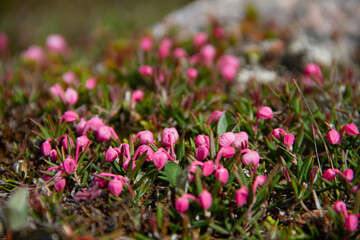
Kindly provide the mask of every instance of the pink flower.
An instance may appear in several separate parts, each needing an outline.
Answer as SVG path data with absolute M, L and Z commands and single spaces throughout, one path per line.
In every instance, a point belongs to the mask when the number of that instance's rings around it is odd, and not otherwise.
M 45 59 L 45 54 L 42 48 L 38 46 L 36 46 L 32 45 L 34 46 L 30 46 L 27 50 L 22 53 L 22 57 L 24 61 L 29 62 L 34 62 L 38 64 L 42 63 Z
M 181 197 L 177 199 L 175 203 L 175 208 L 177 212 L 182 213 L 186 212 L 189 208 L 189 200 L 185 197 Z
M 329 131 L 327 135 L 327 139 L 331 145 L 335 145 L 335 144 L 339 143 L 340 139 L 340 135 L 336 130 L 332 130 L 330 131 Z
M 104 126 L 100 126 L 97 132 L 97 140 L 101 142 L 107 141 L 110 140 L 111 136 L 111 133 L 108 127 L 109 126 L 102 125 Z
M 217 67 L 221 74 L 224 79 L 228 81 L 233 81 L 236 75 L 240 65 L 238 58 L 234 56 L 230 55 L 223 55 L 217 62 Z
M 248 188 L 246 186 L 242 186 L 235 194 L 235 200 L 238 207 L 242 207 L 247 201 L 249 192 Z
M 153 154 L 153 161 L 155 165 L 157 170 L 161 170 L 164 166 L 167 161 L 168 161 L 168 157 L 167 154 L 161 151 L 158 151 Z
M 340 214 L 341 212 L 344 216 L 348 216 L 347 209 L 345 202 L 341 201 L 336 201 L 334 204 L 334 210 Z
M 98 117 L 93 117 L 88 121 L 86 122 L 84 127 L 83 132 L 82 134 L 86 134 L 86 132 L 89 128 L 94 131 L 98 131 L 98 130 L 100 127 L 105 125 L 102 120 Z
M 135 142 L 138 137 L 139 139 L 141 144 L 143 145 L 147 145 L 149 143 L 147 142 L 154 143 L 155 141 L 153 135 L 151 131 L 145 130 L 146 131 L 142 131 L 138 132 L 133 140 Z
M 235 147 L 239 149 L 246 149 L 248 146 L 249 145 L 248 140 L 248 134 L 245 132 L 241 132 L 239 133 L 235 133 Z
M 179 135 L 177 131 L 174 127 L 170 128 L 166 128 L 163 130 L 162 137 L 162 144 L 166 147 L 172 147 L 178 139 L 179 137 Z
M 205 44 L 207 42 L 208 38 L 207 34 L 203 32 L 201 32 L 197 34 L 193 39 L 193 43 L 196 48 L 198 48 Z
M 79 135 L 81 135 L 83 132 L 85 125 L 87 121 L 83 118 L 81 118 L 80 121 L 76 126 L 76 130 Z
M 351 232 L 355 232 L 358 227 L 358 216 L 354 215 L 355 214 L 352 214 L 348 215 L 345 219 L 345 221 L 344 226 L 347 231 Z
M 170 50 L 172 46 L 172 40 L 168 38 L 166 38 L 162 40 L 159 47 L 158 52 L 160 58 L 163 59 L 164 59 L 169 56 Z
M 227 169 L 225 168 L 218 168 L 220 169 L 216 170 L 215 175 L 215 179 L 219 179 L 221 184 L 221 185 L 225 185 L 228 180 L 229 176 L 229 173 Z
M 85 83 L 85 87 L 87 90 L 91 90 L 95 88 L 96 86 L 96 78 L 90 77 L 92 78 L 87 79 Z
M 323 84 L 323 78 L 321 70 L 319 66 L 313 63 L 309 63 L 305 66 L 304 71 L 305 76 L 306 76 L 313 79 L 317 81 L 318 83 Z
M 140 65 L 139 72 L 141 75 L 147 77 L 145 76 L 149 76 L 149 77 L 153 75 L 153 70 L 151 66 L 146 65 L 142 65 L 141 67 Z
M 222 134 L 219 141 L 220 147 L 228 146 L 232 145 L 235 141 L 235 134 L 231 132 L 227 132 Z
M 224 37 L 224 31 L 221 27 L 217 27 L 213 29 L 213 35 L 216 37 L 214 38 L 220 39 Z
M 344 129 L 346 133 L 351 136 L 355 136 L 359 134 L 359 131 L 355 124 L 351 123 L 344 125 L 341 131 L 341 137 L 344 131 Z
M 257 114 L 257 118 L 263 119 L 266 120 L 271 120 L 273 117 L 273 112 L 271 108 L 266 106 L 262 106 L 264 107 L 260 107 Z
M 121 193 L 123 188 L 123 184 L 122 181 L 118 180 L 119 179 L 115 179 L 111 181 L 108 184 L 108 189 L 113 196 L 118 198 Z
M 57 151 L 54 149 L 49 152 L 49 157 L 54 161 L 56 161 L 58 157 Z
M 222 157 L 227 158 L 231 158 L 236 152 L 234 148 L 230 146 L 225 146 L 221 148 L 218 153 L 216 157 L 215 164 L 217 169 L 219 166 L 220 158 Z
M 336 174 L 336 172 L 332 169 L 327 169 L 323 174 L 323 178 L 329 181 L 331 181 L 335 178 Z
M 77 86 L 79 85 L 79 81 L 76 75 L 73 71 L 69 71 L 65 72 L 62 76 L 63 81 L 67 84 L 70 85 L 72 84 Z
M 208 45 L 203 46 L 200 51 L 201 58 L 202 58 L 204 65 L 209 67 L 211 66 L 216 55 L 216 50 L 214 46 L 210 44 L 206 44 Z
M 76 167 L 76 164 L 73 158 L 71 157 L 73 156 L 68 155 L 66 159 L 63 162 L 63 167 L 66 173 L 67 174 L 69 175 L 70 173 L 75 171 Z
M 259 174 L 255 179 L 253 186 L 253 191 L 254 195 L 258 186 L 262 186 L 265 183 L 267 176 L 263 175 L 265 176 L 261 176 Z
M 220 70 L 221 75 L 223 78 L 224 79 L 229 82 L 232 82 L 235 78 L 237 74 L 237 69 L 232 66 L 228 65 L 227 65 Z
M 193 86 L 195 79 L 196 79 L 198 75 L 198 71 L 194 68 L 189 68 L 186 73 L 187 76 L 189 80 L 190 84 L 192 84 Z
M 53 139 L 47 139 L 46 141 L 42 143 L 41 148 L 42 154 L 45 156 L 49 156 L 49 154 L 52 149 L 51 143 L 49 142 Z
M 49 50 L 50 51 L 55 53 L 66 54 L 67 48 L 68 48 L 67 45 L 66 41 L 63 36 L 57 34 L 53 34 L 48 36 L 46 42 L 46 46 Z
M 66 181 L 65 178 L 59 178 L 61 179 L 54 184 L 54 188 L 59 192 L 60 192 L 64 189 L 66 185 Z
M 144 95 L 143 91 L 139 90 L 135 90 L 132 95 L 131 100 L 131 102 L 141 102 L 143 100 L 144 96 Z
M 280 140 L 281 138 L 281 136 L 285 136 L 287 134 L 285 130 L 281 128 L 275 128 L 274 130 L 273 128 L 272 134 L 274 137 Z
M 211 195 L 208 191 L 204 189 L 198 197 L 199 202 L 201 206 L 204 210 L 208 210 L 211 206 L 212 204 L 212 197 Z
M 195 147 L 197 148 L 203 146 L 207 148 L 209 148 L 209 137 L 205 135 L 198 135 L 196 138 L 195 143 Z
M 54 97 L 63 99 L 64 97 L 64 91 L 60 85 L 56 83 L 57 84 L 55 84 L 49 88 L 50 93 L 54 96 Z
M 354 171 L 351 169 L 346 169 L 343 174 L 345 178 L 349 181 L 352 181 L 354 177 Z
M 75 105 L 77 102 L 79 97 L 77 92 L 73 89 L 71 88 L 67 88 L 67 89 L 64 94 L 64 99 L 66 104 Z
M 187 58 L 188 56 L 188 54 L 185 49 L 178 47 L 179 48 L 175 48 L 173 52 L 173 55 L 175 59 L 179 60 L 183 58 Z
M 283 140 L 284 144 L 288 147 L 290 147 L 294 144 L 295 138 L 292 134 L 286 134 Z
M 217 111 L 217 110 L 213 112 L 208 121 L 208 125 L 212 124 L 210 123 L 215 120 L 217 123 L 218 121 L 224 112 L 225 111 Z
M 259 163 L 260 157 L 258 153 L 259 152 L 253 151 L 249 151 L 251 152 L 245 153 L 242 157 L 242 163 L 246 166 L 252 163 L 254 163 L 254 166 L 257 167 Z
M 142 145 L 140 146 L 139 146 L 135 152 L 133 160 L 134 159 L 135 162 L 135 158 L 136 160 L 137 156 L 140 156 L 146 152 L 147 152 L 146 157 L 147 155 L 146 161 L 151 161 L 153 160 L 153 156 L 154 152 L 151 147 L 150 147 L 147 145 Z
M 196 156 L 197 160 L 202 161 L 207 158 L 208 154 L 209 154 L 209 150 L 208 148 L 204 146 L 201 146 L 197 148 L 196 151 Z
M 64 119 L 66 121 L 64 122 L 70 123 L 78 120 L 79 118 L 78 114 L 76 112 L 69 110 L 70 111 L 66 111 L 62 116 L 60 120 L 60 122 L 61 124 Z
M 153 45 L 153 42 L 151 38 L 149 37 L 143 37 L 141 40 L 140 44 L 140 48 L 145 52 L 146 52 L 150 51 Z
M 106 152 L 105 157 L 105 161 L 108 162 L 113 162 L 117 157 L 118 159 L 118 152 L 112 148 L 110 147 Z
M 202 171 L 204 177 L 206 177 L 210 175 L 214 172 L 214 167 L 215 169 L 214 162 L 211 160 L 208 161 L 203 164 Z
M 6 34 L 7 33 L 1 32 L 0 33 L 0 55 L 5 53 L 8 48 L 8 38 Z

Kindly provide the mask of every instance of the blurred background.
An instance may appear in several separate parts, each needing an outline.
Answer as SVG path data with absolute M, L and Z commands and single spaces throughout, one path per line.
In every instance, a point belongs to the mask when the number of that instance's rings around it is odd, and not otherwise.
M 64 0 L 12 0 L 10 1 L 0 1 L 0 32 L 4 32 L 8 34 L 10 41 L 10 47 L 13 53 L 18 52 L 23 50 L 32 44 L 44 45 L 46 38 L 49 34 L 55 33 L 62 34 L 72 46 L 85 46 L 89 40 L 99 36 L 110 35 L 117 38 L 127 37 L 138 33 L 145 28 L 150 27 L 168 13 L 191 2 L 193 0 L 84 0 L 78 0 L 74 1 Z

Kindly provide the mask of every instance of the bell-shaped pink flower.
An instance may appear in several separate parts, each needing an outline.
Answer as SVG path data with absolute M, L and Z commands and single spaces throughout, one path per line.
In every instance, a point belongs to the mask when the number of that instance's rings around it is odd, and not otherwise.
M 271 108 L 267 106 L 262 106 L 264 107 L 260 107 L 257 113 L 257 118 L 267 120 L 271 120 L 273 117 L 273 112 Z
M 35 45 L 31 46 L 26 50 L 22 53 L 22 59 L 27 62 L 33 62 L 37 64 L 44 62 L 45 58 L 45 54 L 42 48 L 38 46 L 33 46 Z
M 201 146 L 197 148 L 196 151 L 196 159 L 200 161 L 202 161 L 207 158 L 208 154 L 209 154 L 209 150 L 208 148 L 204 146 Z
M 345 219 L 345 221 L 344 226 L 347 231 L 351 232 L 355 232 L 357 230 L 358 226 L 358 216 L 354 215 L 355 214 L 352 214 L 348 215 Z
M 198 197 L 199 202 L 201 206 L 204 210 L 208 210 L 211 207 L 212 203 L 212 195 L 205 189 L 203 189 L 203 190 Z
M 79 98 L 77 91 L 71 88 L 67 88 L 64 94 L 64 99 L 66 104 L 73 105 L 75 105 L 77 102 Z
M 123 188 L 123 183 L 119 180 L 115 179 L 109 182 L 107 187 L 111 194 L 115 197 L 119 197 L 121 193 Z
M 54 96 L 54 97 L 63 99 L 64 97 L 64 91 L 60 85 L 56 83 L 57 84 L 55 84 L 49 88 L 50 93 Z
M 95 88 L 96 86 L 96 78 L 92 77 L 90 78 L 88 78 L 85 83 L 85 87 L 87 90 L 91 90 Z
M 66 72 L 62 75 L 62 77 L 63 81 L 67 84 L 70 85 L 74 84 L 73 85 L 77 86 L 79 85 L 79 81 L 77 76 L 76 75 L 73 71 L 68 71 Z
M 253 191 L 254 195 L 258 186 L 262 186 L 265 182 L 267 178 L 267 176 L 266 175 L 260 176 L 262 175 L 258 175 L 255 179 L 253 186 Z
M 77 146 L 82 148 L 83 149 L 88 145 L 89 141 L 90 141 L 86 135 L 82 135 L 82 136 L 76 138 L 76 140 Z
M 178 47 L 179 48 L 175 48 L 173 52 L 173 55 L 175 59 L 179 60 L 185 58 L 189 57 L 188 56 L 188 54 L 185 49 Z
M 54 184 L 54 189 L 55 187 L 56 191 L 60 192 L 64 189 L 66 185 L 66 181 L 65 178 L 61 178 L 59 181 Z
M 52 159 L 50 160 L 56 161 L 58 157 L 57 151 L 54 149 L 49 152 L 49 157 Z
M 88 121 L 87 121 L 84 127 L 83 133 L 81 134 L 86 134 L 86 132 L 89 128 L 90 129 L 94 131 L 98 131 L 100 127 L 105 125 L 102 120 L 98 117 L 93 117 Z
M 115 160 L 118 156 L 118 152 L 112 148 L 111 147 L 106 151 L 105 156 L 105 161 L 107 162 L 111 162 Z
M 341 131 L 341 135 L 342 135 L 344 131 L 344 129 L 346 133 L 351 136 L 355 136 L 359 134 L 359 130 L 358 129 L 354 123 L 351 123 L 344 125 Z
M 354 171 L 351 169 L 346 169 L 343 174 L 345 178 L 349 181 L 352 181 L 354 177 Z
M 309 63 L 305 66 L 304 71 L 305 76 L 309 77 L 315 80 L 321 84 L 323 84 L 323 76 L 320 67 L 314 63 Z
M 135 142 L 139 137 L 140 143 L 143 145 L 147 145 L 150 141 L 150 143 L 154 143 L 155 142 L 154 137 L 151 131 L 145 130 L 146 131 L 142 131 L 138 132 L 133 140 Z
M 329 131 L 327 135 L 327 139 L 331 145 L 335 145 L 335 144 L 339 143 L 340 139 L 340 135 L 336 130 L 332 130 L 330 131 Z
M 219 179 L 221 184 L 221 185 L 225 185 L 228 180 L 229 176 L 229 173 L 227 169 L 225 168 L 218 168 L 220 169 L 216 170 L 215 175 L 215 179 Z
M 249 193 L 249 191 L 247 187 L 246 186 L 242 186 L 235 194 L 235 200 L 238 207 L 242 207 L 247 201 Z
M 181 196 L 183 197 L 178 198 L 175 202 L 175 208 L 177 212 L 182 213 L 186 212 L 189 208 L 189 200 L 185 197 Z
M 135 152 L 134 157 L 134 162 L 138 155 L 139 156 L 140 156 L 146 152 L 146 161 L 151 161 L 153 160 L 153 156 L 154 152 L 151 147 L 150 147 L 147 145 L 142 145 L 140 146 L 139 146 Z M 161 150 L 160 148 L 159 150 Z
M 346 216 L 348 215 L 347 208 L 345 202 L 341 201 L 336 201 L 334 204 L 334 210 L 340 214 L 344 214 L 342 215 Z
M 203 146 L 207 148 L 209 148 L 209 137 L 205 135 L 198 135 L 195 140 L 195 147 L 197 148 Z
M 235 69 L 235 71 L 237 71 L 240 65 L 239 59 L 237 57 L 230 55 L 224 55 L 218 59 L 217 62 L 217 67 L 219 71 L 220 71 L 226 67 L 228 66 Z
M 204 162 L 202 169 L 202 173 L 204 177 L 206 177 L 210 175 L 214 172 L 215 166 L 213 161 L 212 160 L 208 160 L 210 161 Z
M 208 38 L 207 34 L 203 32 L 199 32 L 201 33 L 196 34 L 194 38 L 193 39 L 193 43 L 196 48 L 198 48 L 205 44 L 207 42 Z
M 153 45 L 153 42 L 151 38 L 149 37 L 143 37 L 140 42 L 140 47 L 142 51 L 147 52 L 151 50 Z
M 237 74 L 237 69 L 234 67 L 230 65 L 227 65 L 223 67 L 220 71 L 221 75 L 225 81 L 226 80 L 228 82 L 232 82 L 235 78 Z
M 285 145 L 285 146 L 290 147 L 294 144 L 295 139 L 294 134 L 293 136 L 290 132 L 289 134 L 286 134 L 283 140 L 283 141 Z
M 219 141 L 220 147 L 229 146 L 231 146 L 235 141 L 235 134 L 231 132 L 227 132 L 222 134 Z
M 63 36 L 62 36 L 58 34 L 51 34 L 53 35 L 49 35 L 46 40 L 46 46 L 49 51 L 55 53 L 66 54 L 67 50 L 67 45 L 66 41 Z
M 174 127 L 170 128 L 166 128 L 163 130 L 162 137 L 162 143 L 165 147 L 169 147 L 173 146 L 178 139 L 179 137 L 179 135 L 177 131 Z
M 135 90 L 132 95 L 131 98 L 131 102 L 141 102 L 143 100 L 144 96 L 144 92 L 140 90 Z
M 72 172 L 74 172 L 76 168 L 76 164 L 74 160 L 71 155 L 68 155 L 66 159 L 63 162 L 63 168 L 66 173 L 69 174 Z
M 64 122 L 70 123 L 78 120 L 79 118 L 78 114 L 76 112 L 69 110 L 70 111 L 66 111 L 62 116 L 60 120 L 60 122 L 61 124 L 64 119 L 66 121 Z
M 274 137 L 280 140 L 282 135 L 283 137 L 287 134 L 285 130 L 281 128 L 275 128 L 274 130 L 273 128 L 272 134 Z
M 245 132 L 238 132 L 240 133 L 235 133 L 235 147 L 239 149 L 244 149 L 248 148 L 249 143 L 248 139 L 249 140 L 248 134 Z
M 172 43 L 173 44 L 171 39 L 167 38 L 166 38 L 162 40 L 159 47 L 158 52 L 160 58 L 163 59 L 164 59 L 169 56 L 171 47 L 172 47 Z
M 154 165 L 155 165 L 157 170 L 159 170 L 163 168 L 165 164 L 168 160 L 168 157 L 166 153 L 162 151 L 158 151 L 153 154 L 153 159 Z
M 249 151 L 251 152 L 245 153 L 242 157 L 242 163 L 246 166 L 252 163 L 254 163 L 254 167 L 255 166 L 257 167 L 259 163 L 260 157 L 258 153 L 259 152 L 253 151 Z
M 191 85 L 192 84 L 193 86 L 195 79 L 196 79 L 198 75 L 198 71 L 194 68 L 189 68 L 186 72 L 186 74 Z
M 80 135 L 82 134 L 87 121 L 83 118 L 81 118 L 79 122 L 76 126 L 76 132 Z
M 97 140 L 101 142 L 107 141 L 110 140 L 112 134 L 111 133 L 108 127 L 109 126 L 104 125 L 102 126 L 100 126 L 97 132 Z
M 153 70 L 151 66 L 145 65 L 143 65 L 139 67 L 139 72 L 142 76 L 147 77 L 145 76 L 149 77 L 153 75 Z
M 200 54 L 202 59 L 205 66 L 209 67 L 211 66 L 216 55 L 216 50 L 214 46 L 210 44 L 208 44 L 204 46 L 200 49 Z
M 214 121 L 218 122 L 220 118 L 224 112 L 225 111 L 219 111 L 217 110 L 213 112 L 208 121 L 208 125 L 209 125 L 213 122 L 212 121 L 216 120 Z
M 41 151 L 44 156 L 49 156 L 49 154 L 52 149 L 51 143 L 49 142 L 53 139 L 47 139 L 46 141 L 42 143 L 41 147 Z
M 231 158 L 236 152 L 236 151 L 233 147 L 229 146 L 225 146 L 221 148 L 218 153 L 216 157 L 215 164 L 217 169 L 219 166 L 220 158 L 222 157 L 227 158 Z
M 335 176 L 336 176 L 336 172 L 332 169 L 327 169 L 323 174 L 323 176 L 322 177 L 327 180 L 330 181 L 334 180 Z

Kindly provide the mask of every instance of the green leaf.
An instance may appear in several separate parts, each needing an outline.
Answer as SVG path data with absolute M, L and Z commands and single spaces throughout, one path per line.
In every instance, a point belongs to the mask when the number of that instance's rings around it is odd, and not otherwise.
M 8 202 L 7 204 L 7 208 L 5 212 L 5 215 L 10 228 L 11 229 L 15 231 L 17 231 L 24 227 L 26 223 L 28 215 L 27 193 L 27 192 L 26 188 L 20 188 L 20 189 L 16 191 Z
M 172 162 L 168 161 L 165 165 L 164 169 L 165 169 L 166 174 L 169 181 L 172 185 L 174 188 L 176 185 L 176 178 L 180 173 L 181 175 L 182 170 L 180 166 L 174 162 Z
M 185 131 L 183 131 L 183 133 L 180 138 L 178 148 L 177 154 L 177 158 L 179 162 L 179 164 L 181 163 L 183 158 L 185 154 L 185 143 L 184 139 L 185 135 Z
M 223 133 L 230 131 L 236 126 L 236 122 L 231 115 L 225 112 L 225 113 L 222 114 L 218 122 L 217 129 L 217 133 L 220 137 Z

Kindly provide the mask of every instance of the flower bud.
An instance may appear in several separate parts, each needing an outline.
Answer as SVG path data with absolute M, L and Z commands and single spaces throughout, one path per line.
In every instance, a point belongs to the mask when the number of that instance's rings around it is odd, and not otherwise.
M 114 150 L 114 149 L 110 147 L 106 152 L 105 157 L 105 161 L 107 162 L 111 162 L 115 160 L 118 156 L 118 152 Z
M 224 31 L 221 27 L 217 27 L 213 29 L 213 35 L 216 37 L 214 38 L 220 39 L 224 37 Z
M 49 88 L 50 93 L 55 97 L 58 98 L 63 98 L 64 96 L 64 91 L 60 85 L 56 83 L 57 84 L 55 84 Z
M 49 152 L 49 157 L 52 159 L 50 160 L 56 161 L 58 157 L 57 151 L 54 149 Z
M 167 161 L 168 161 L 168 157 L 167 154 L 161 151 L 158 151 L 153 154 L 153 161 L 155 165 L 157 170 L 161 170 L 164 166 Z
M 179 137 L 177 130 L 173 127 L 171 128 L 166 128 L 163 130 L 162 137 L 162 143 L 165 147 L 169 147 L 173 146 L 178 139 Z
M 345 131 L 348 135 L 353 136 L 355 136 L 359 134 L 359 130 L 358 129 L 354 123 L 351 123 L 344 125 L 343 129 L 345 129 Z M 342 131 L 343 133 L 343 130 Z
M 46 46 L 49 51 L 55 53 L 65 54 L 67 50 L 67 45 L 66 41 L 63 36 L 56 34 L 51 34 L 53 35 L 49 35 L 46 40 Z
M 204 189 L 198 197 L 199 202 L 201 206 L 204 210 L 208 210 L 211 206 L 212 204 L 212 197 L 211 195 L 208 191 Z
M 246 186 L 242 186 L 235 194 L 235 200 L 238 207 L 242 207 L 247 201 L 249 192 L 248 188 Z
M 228 146 L 232 145 L 235 141 L 235 134 L 231 132 L 227 132 L 222 134 L 219 141 L 220 147 Z
M 272 134 L 274 137 L 280 140 L 281 138 L 281 136 L 285 136 L 287 134 L 285 130 L 281 128 L 275 128 L 274 130 L 273 128 Z
M 77 86 L 79 85 L 79 81 L 76 75 L 73 71 L 69 71 L 65 72 L 62 76 L 63 81 L 67 84 L 70 85 L 72 84 Z
M 45 156 L 49 156 L 49 154 L 52 149 L 51 142 L 50 144 L 51 139 L 47 139 L 46 141 L 42 143 L 41 148 L 42 154 Z
M 345 216 L 347 216 L 348 215 L 347 210 L 347 208 L 345 202 L 341 201 L 335 201 L 334 206 L 334 210 L 338 213 L 340 214 L 341 213 Z
M 22 59 L 27 62 L 33 62 L 37 64 L 44 62 L 45 58 L 45 54 L 42 48 L 38 46 L 33 46 L 35 45 L 31 46 L 26 50 L 22 53 Z
M 227 66 L 232 68 L 236 71 L 234 72 L 238 71 L 240 64 L 239 59 L 237 57 L 230 55 L 224 55 L 218 59 L 217 62 L 217 68 L 221 73 L 222 69 L 223 69 L 227 67 Z
M 198 135 L 196 138 L 195 143 L 195 147 L 197 148 L 203 146 L 207 148 L 209 148 L 209 137 L 205 135 Z
M 322 177 L 327 180 L 330 181 L 334 180 L 335 176 L 336 176 L 336 172 L 332 169 L 327 169 L 323 174 L 323 176 Z
M 336 130 L 332 130 L 330 131 L 329 131 L 327 135 L 327 139 L 331 145 L 335 145 L 335 144 L 339 143 L 340 139 L 340 135 Z
M 75 91 L 75 90 L 71 88 L 67 88 L 67 89 L 64 94 L 64 99 L 66 104 L 73 105 L 75 105 L 77 102 L 79 98 L 77 91 Z
M 65 178 L 61 178 L 58 182 L 54 184 L 54 189 L 55 187 L 56 191 L 60 192 L 64 189 L 66 185 L 66 181 Z
M 284 144 L 288 147 L 290 147 L 294 144 L 295 138 L 292 134 L 286 134 L 283 140 Z
M 355 232 L 358 227 L 358 216 L 354 215 L 355 214 L 351 214 L 345 218 L 345 221 L 344 226 L 347 231 L 351 232 Z
M 264 107 L 260 107 L 257 114 L 257 118 L 263 119 L 265 120 L 269 120 L 273 118 L 273 112 L 271 108 L 266 106 L 262 106 Z
M 232 82 L 235 78 L 237 73 L 237 69 L 230 65 L 227 65 L 223 67 L 220 71 L 221 75 L 225 81 Z
M 147 152 L 146 156 L 146 158 L 147 156 L 146 161 L 151 161 L 153 160 L 153 156 L 154 152 L 151 147 L 150 147 L 147 145 L 142 145 L 138 147 L 134 155 L 134 159 L 136 159 L 137 156 L 140 156 L 146 152 Z
M 216 169 L 215 175 L 215 179 L 219 179 L 221 184 L 221 185 L 225 185 L 228 180 L 229 176 L 229 173 L 227 169 L 225 168 L 221 168 L 217 170 Z
M 68 155 L 66 159 L 63 162 L 63 168 L 68 175 L 72 172 L 74 172 L 76 168 L 76 164 L 73 158 L 71 157 L 73 156 Z
M 253 184 L 253 191 L 254 195 L 258 186 L 262 186 L 265 182 L 267 177 L 266 175 L 261 176 L 259 174 L 255 179 L 254 183 Z
M 352 181 L 354 177 L 354 171 L 351 169 L 346 169 L 343 174 L 345 178 L 349 181 Z
M 146 131 L 142 131 L 138 132 L 133 140 L 134 141 L 136 141 L 137 138 L 139 138 L 141 144 L 143 145 L 147 145 L 149 143 L 147 142 L 154 143 L 155 141 L 153 135 L 151 131 L 145 130 Z
M 210 44 L 206 44 L 208 45 L 203 46 L 200 51 L 201 58 L 202 58 L 204 65 L 209 67 L 211 66 L 216 55 L 216 50 L 214 46 Z
M 189 80 L 189 82 L 193 84 L 198 75 L 198 71 L 194 68 L 189 68 L 186 73 L 187 76 Z
M 175 208 L 177 212 L 182 213 L 186 212 L 189 208 L 189 200 L 185 197 L 181 196 L 183 197 L 178 198 L 175 203 Z
M 100 126 L 97 132 L 97 140 L 101 142 L 107 141 L 110 140 L 112 134 L 111 133 L 108 127 L 109 126 L 104 125 L 102 126 Z
M 173 55 L 175 59 L 179 60 L 183 58 L 187 58 L 188 56 L 188 54 L 185 49 L 178 47 L 179 48 L 175 48 L 173 52 Z
M 208 121 L 208 125 L 209 125 L 213 122 L 212 121 L 216 120 L 214 121 L 218 122 L 220 118 L 224 112 L 225 111 L 217 111 L 217 110 L 213 112 Z
M 204 146 L 201 146 L 197 148 L 196 151 L 196 156 L 197 160 L 202 161 L 207 158 L 208 154 L 209 154 L 209 150 L 208 148 Z
M 198 48 L 205 44 L 207 42 L 208 38 L 207 34 L 203 32 L 199 32 L 201 33 L 196 34 L 194 38 L 193 39 L 193 43 L 196 48 Z
M 202 172 L 204 177 L 206 177 L 212 174 L 214 170 L 215 166 L 214 167 L 214 162 L 212 160 L 208 160 L 210 161 L 205 162 L 202 168 Z
M 245 153 L 242 157 L 242 163 L 246 166 L 252 163 L 254 163 L 254 166 L 256 166 L 256 168 L 259 162 L 260 158 L 259 154 L 255 151 L 251 151 L 247 153 Z
M 158 52 L 160 58 L 163 59 L 164 59 L 169 56 L 170 50 L 172 46 L 172 40 L 168 38 L 166 38 L 162 40 L 159 47 Z
M 321 70 L 319 66 L 313 63 L 309 63 L 305 66 L 304 70 L 304 74 L 309 77 L 314 79 L 320 83 L 322 84 L 323 82 L 323 78 Z
M 140 74 L 145 77 L 147 76 L 149 77 L 153 75 L 153 70 L 151 66 L 146 65 L 142 65 L 141 67 L 140 65 L 139 72 Z
M 85 125 L 87 121 L 83 118 L 81 118 L 80 121 L 76 126 L 76 130 L 79 135 L 81 135 L 83 132 Z
M 139 90 L 135 90 L 132 95 L 131 98 L 131 102 L 141 102 L 143 100 L 144 96 L 144 95 L 143 91 Z
M 69 110 L 70 111 L 66 111 L 63 115 L 60 120 L 60 122 L 61 124 L 64 119 L 67 123 L 70 123 L 78 120 L 79 118 L 78 114 L 76 112 Z
M 113 196 L 117 197 L 121 194 L 123 187 L 123 183 L 120 181 L 116 179 L 113 180 L 108 183 L 108 189 Z
M 88 79 L 87 79 L 85 83 L 85 87 L 87 90 L 91 90 L 95 88 L 96 86 L 96 78 L 92 77 Z
M 223 146 L 219 152 L 221 151 L 221 156 L 225 158 L 229 158 L 233 157 L 236 152 L 234 148 L 230 146 L 224 146 L 224 148 Z

